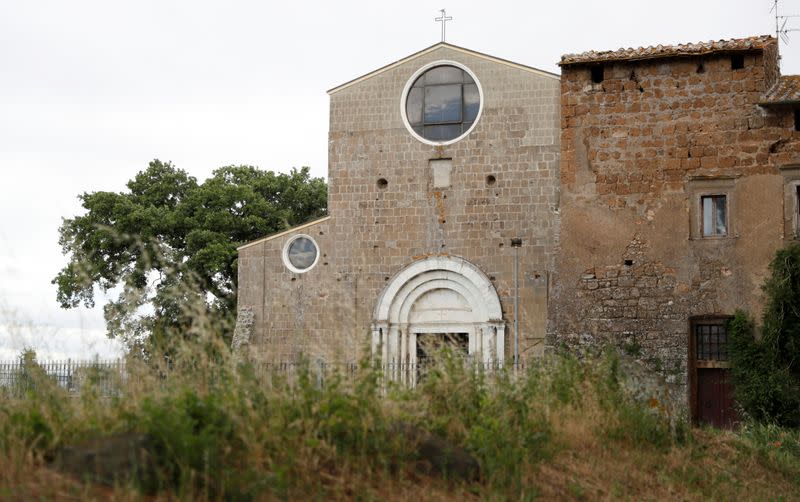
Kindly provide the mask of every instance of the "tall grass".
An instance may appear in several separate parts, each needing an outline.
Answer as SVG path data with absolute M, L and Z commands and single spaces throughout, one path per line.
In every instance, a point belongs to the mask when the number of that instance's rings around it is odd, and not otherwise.
M 536 495 L 538 488 L 532 473 L 564 446 L 557 433 L 562 417 L 575 412 L 591 420 L 593 433 L 610 442 L 634 444 L 637 448 L 670 449 L 677 438 L 668 421 L 654 410 L 641 406 L 624 396 L 613 355 L 581 362 L 567 355 L 548 357 L 520 372 L 508 368 L 489 371 L 468 365 L 443 353 L 414 389 L 387 382 L 380 369 L 364 362 L 353 379 L 334 374 L 321 386 L 310 365 L 302 365 L 295 378 L 262 378 L 250 364 L 235 361 L 212 337 L 193 344 L 185 341 L 170 351 L 170 361 L 129 360 L 125 378 L 111 395 L 94 390 L 89 378 L 77 398 L 55 384 L 31 360 L 26 378 L 34 381 L 24 393 L 4 392 L 0 398 L 0 454 L 24 467 L 45 466 L 63 445 L 115 433 L 128 432 L 144 433 L 152 444 L 155 476 L 135 478 L 126 489 L 193 499 L 251 500 L 263 497 L 289 499 L 310 497 L 347 498 L 377 490 L 386 483 L 405 483 L 419 478 L 417 436 L 401 433 L 410 429 L 437 435 L 471 452 L 480 465 L 482 477 L 468 489 L 480 496 L 520 499 Z

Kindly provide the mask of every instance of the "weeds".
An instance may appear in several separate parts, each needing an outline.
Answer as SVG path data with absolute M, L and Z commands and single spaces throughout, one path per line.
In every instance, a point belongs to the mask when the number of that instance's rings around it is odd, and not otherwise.
M 85 439 L 121 432 L 145 434 L 153 445 L 156 479 L 134 479 L 132 488 L 170 498 L 216 500 L 327 498 L 386 498 L 386 485 L 410 493 L 420 481 L 414 439 L 399 433 L 398 423 L 439 436 L 473 455 L 481 467 L 481 479 L 475 482 L 431 481 L 443 494 L 456 492 L 477 498 L 525 500 L 551 494 L 553 479 L 539 479 L 549 466 L 564 461 L 575 447 L 603 455 L 622 452 L 646 466 L 685 452 L 694 462 L 708 462 L 713 457 L 696 445 L 680 450 L 692 432 L 672 425 L 655 409 L 626 397 L 618 360 L 611 354 L 581 361 L 565 354 L 545 358 L 522 373 L 506 367 L 487 371 L 443 354 L 414 389 L 386 384 L 381 370 L 364 363 L 353 379 L 336 373 L 321 381 L 306 363 L 293 376 L 264 379 L 251 365 L 234 362 L 223 352 L 201 343 L 195 351 L 184 345 L 169 361 L 130 361 L 126 367 L 127 377 L 116 382 L 112 395 L 92 391 L 92 386 L 105 379 L 86 378 L 79 397 L 64 392 L 30 361 L 26 377 L 37 383 L 23 393 L 7 393 L 0 397 L 0 454 L 18 474 L 0 474 L 0 489 L 15 490 L 26 469 L 38 473 L 61 446 Z M 747 426 L 738 438 L 740 450 L 800 486 L 800 448 L 797 434 L 775 427 Z M 601 490 L 586 472 L 564 473 L 561 498 L 593 499 L 599 494 L 630 494 L 630 484 L 617 478 Z M 731 474 L 718 471 L 706 484 L 702 475 L 685 488 L 711 497 Z M 667 461 L 662 479 L 689 478 L 701 468 L 672 468 Z M 742 479 L 732 477 L 727 484 L 741 485 Z
M 800 485 L 800 431 L 796 429 L 788 429 L 772 424 L 763 424 L 752 422 L 741 428 L 741 443 L 744 448 L 756 452 L 765 463 L 781 473 L 794 478 L 798 485 Z

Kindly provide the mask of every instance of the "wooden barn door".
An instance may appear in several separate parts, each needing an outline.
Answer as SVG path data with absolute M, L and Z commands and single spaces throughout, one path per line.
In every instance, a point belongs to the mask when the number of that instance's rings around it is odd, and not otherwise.
M 733 392 L 730 376 L 730 363 L 728 357 L 728 339 L 726 327 L 727 318 L 695 319 L 691 324 L 690 367 L 692 402 L 692 413 L 695 424 L 708 425 L 721 428 L 733 428 L 738 420 L 733 399 Z

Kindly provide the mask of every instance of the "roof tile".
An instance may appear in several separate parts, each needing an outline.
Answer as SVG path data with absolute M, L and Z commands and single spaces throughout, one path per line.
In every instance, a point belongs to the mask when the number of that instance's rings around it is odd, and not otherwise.
M 788 75 L 780 77 L 778 81 L 765 93 L 760 103 L 767 106 L 771 105 L 790 104 L 795 104 L 800 103 L 800 75 Z
M 726 52 L 762 50 L 769 45 L 777 42 L 773 36 L 763 35 L 745 38 L 672 45 L 662 45 L 647 47 L 620 49 L 613 51 L 590 51 L 578 54 L 569 54 L 563 55 L 559 64 L 560 66 L 595 63 L 611 61 L 652 59 L 659 58 L 703 55 L 716 52 Z

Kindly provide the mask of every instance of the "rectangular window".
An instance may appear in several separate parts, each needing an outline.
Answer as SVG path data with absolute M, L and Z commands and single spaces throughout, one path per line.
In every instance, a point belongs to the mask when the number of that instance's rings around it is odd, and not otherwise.
M 727 348 L 728 342 L 728 338 L 725 324 L 697 324 L 694 326 L 695 330 L 695 339 L 696 345 L 695 350 L 696 360 L 701 361 L 728 361 L 728 355 Z
M 591 79 L 593 83 L 599 83 L 603 82 L 604 78 L 604 67 L 601 65 L 591 66 Z
M 800 240 L 800 165 L 794 164 L 779 167 L 784 178 L 783 201 L 783 207 L 784 211 L 783 216 L 783 233 L 784 239 L 789 239 Z
M 709 240 L 736 237 L 736 223 L 734 219 L 737 201 L 735 197 L 735 191 L 736 178 L 732 176 L 721 176 L 717 177 L 703 176 L 691 177 L 687 184 L 687 188 L 689 195 L 690 239 L 705 239 Z
M 710 195 L 701 197 L 702 217 L 702 234 L 704 237 L 713 236 L 722 236 L 727 235 L 727 220 L 726 195 Z
M 795 237 L 800 236 L 800 183 L 794 186 L 794 233 Z

